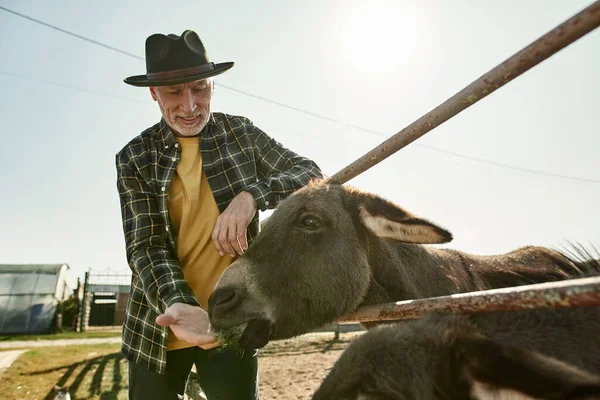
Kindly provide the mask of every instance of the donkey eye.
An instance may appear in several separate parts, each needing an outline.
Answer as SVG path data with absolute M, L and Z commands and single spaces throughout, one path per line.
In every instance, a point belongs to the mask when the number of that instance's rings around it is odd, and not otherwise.
M 301 222 L 301 226 L 306 229 L 314 231 L 320 229 L 321 225 L 321 221 L 317 218 L 314 216 L 306 216 L 302 218 Z

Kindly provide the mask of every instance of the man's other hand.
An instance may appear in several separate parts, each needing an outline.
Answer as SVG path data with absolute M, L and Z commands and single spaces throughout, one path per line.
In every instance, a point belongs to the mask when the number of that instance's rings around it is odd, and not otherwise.
M 212 239 L 215 247 L 222 257 L 225 253 L 233 257 L 236 253 L 240 255 L 248 248 L 247 235 L 247 228 L 257 210 L 256 202 L 252 195 L 248 192 L 242 191 L 233 199 L 229 205 L 218 218 L 212 233 Z

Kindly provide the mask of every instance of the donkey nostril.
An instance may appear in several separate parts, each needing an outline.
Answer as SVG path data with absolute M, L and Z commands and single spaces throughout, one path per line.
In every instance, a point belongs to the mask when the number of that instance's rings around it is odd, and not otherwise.
M 232 289 L 228 290 L 225 290 L 220 293 L 217 304 L 226 303 L 234 299 L 236 295 L 235 291 Z
M 228 286 L 230 287 L 225 287 L 217 288 L 213 293 L 209 301 L 209 306 L 213 308 L 218 307 L 219 309 L 228 310 L 232 309 L 238 306 L 241 302 L 241 297 L 238 290 L 234 287 Z

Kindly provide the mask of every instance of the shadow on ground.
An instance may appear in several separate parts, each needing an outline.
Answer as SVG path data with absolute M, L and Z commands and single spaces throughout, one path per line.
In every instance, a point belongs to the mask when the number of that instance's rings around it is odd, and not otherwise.
M 81 400 L 95 397 L 104 400 L 117 400 L 120 392 L 126 389 L 121 383 L 123 376 L 122 367 L 121 362 L 124 358 L 123 353 L 114 353 L 78 362 L 67 366 L 63 366 L 34 372 L 30 375 L 40 375 L 67 368 L 67 370 L 63 375 L 55 384 L 63 388 L 70 380 L 69 390 L 72 400 Z M 79 390 L 83 383 L 90 380 L 88 394 L 84 394 Z M 52 389 L 44 396 L 44 400 L 54 400 L 54 390 Z M 102 387 L 102 380 L 112 382 L 112 385 L 108 391 Z M 77 369 L 78 371 L 74 379 L 71 378 Z M 84 387 L 88 386 L 87 382 Z

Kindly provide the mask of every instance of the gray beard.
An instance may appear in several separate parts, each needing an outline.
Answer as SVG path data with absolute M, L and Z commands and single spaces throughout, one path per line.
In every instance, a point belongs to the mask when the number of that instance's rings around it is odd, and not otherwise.
M 185 137 L 191 137 L 199 135 L 204 128 L 205 128 L 208 123 L 210 116 L 210 114 L 199 126 L 191 128 L 183 127 L 183 128 L 175 126 L 173 127 L 169 127 L 172 129 L 176 136 Z

